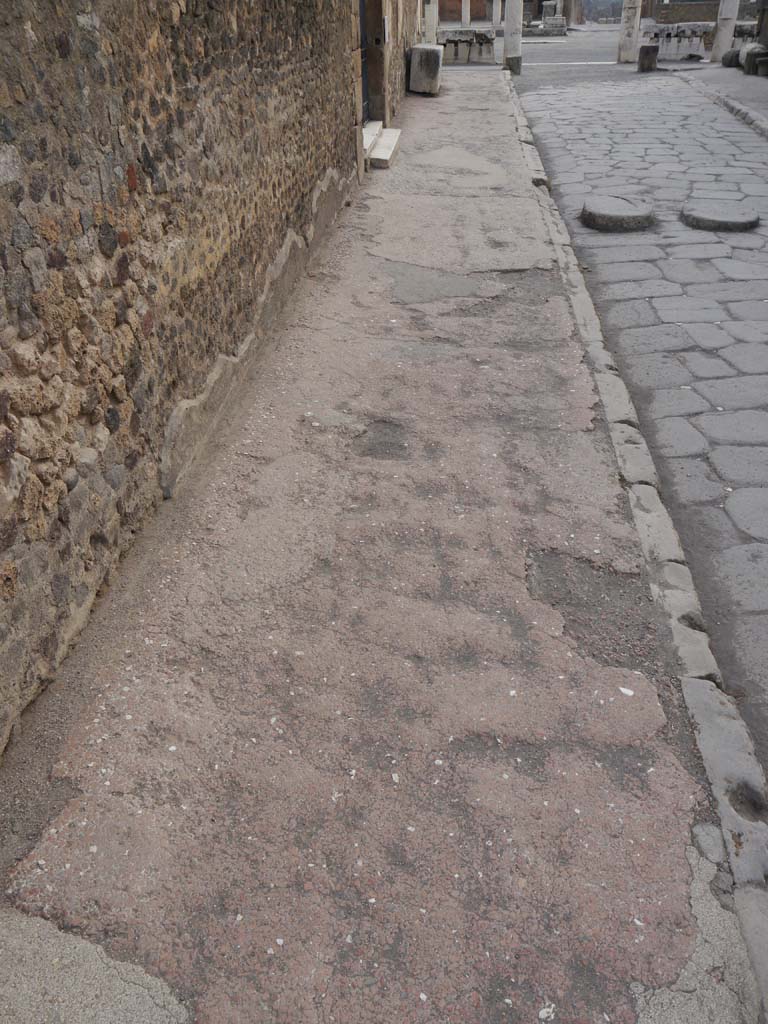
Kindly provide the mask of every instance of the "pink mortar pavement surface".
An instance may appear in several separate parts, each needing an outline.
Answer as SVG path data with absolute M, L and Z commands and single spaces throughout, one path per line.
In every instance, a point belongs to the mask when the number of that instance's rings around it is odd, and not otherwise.
M 6 910 L 12 918 L 41 917 L 165 983 L 183 1011 L 156 1004 L 152 1021 L 190 1020 L 204 1024 L 652 1024 L 757 1022 L 755 989 L 733 914 L 709 794 L 683 707 L 666 629 L 648 595 L 640 549 L 552 248 L 498 71 L 448 73 L 441 97 L 407 100 L 398 165 L 368 177 L 251 365 L 186 481 L 140 536 L 50 691 L 32 712 L 5 762 Z M 8 1020 L 26 1022 L 24 993 L 39 984 L 27 962 L 0 996 Z M 56 963 L 43 966 L 56 1005 Z M 108 1004 L 88 1020 L 117 1021 Z M 58 1021 L 83 1021 L 74 1003 Z

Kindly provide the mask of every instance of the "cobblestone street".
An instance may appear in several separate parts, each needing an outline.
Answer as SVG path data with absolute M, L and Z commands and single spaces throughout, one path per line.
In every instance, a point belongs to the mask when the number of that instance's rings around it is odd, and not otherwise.
M 738 696 L 764 765 L 768 760 L 768 139 L 711 100 L 695 84 L 695 71 L 685 80 L 672 72 L 639 77 L 632 67 L 536 67 L 525 72 L 518 89 L 552 183 L 554 197 L 566 220 L 610 346 L 635 402 L 696 580 L 727 691 Z M 638 196 L 654 203 L 658 223 L 652 230 L 631 234 L 605 234 L 583 227 L 577 217 L 588 194 Z M 750 233 L 712 233 L 685 227 L 678 216 L 688 198 L 744 203 L 758 211 L 766 221 Z M 574 45 L 584 50 L 584 33 Z

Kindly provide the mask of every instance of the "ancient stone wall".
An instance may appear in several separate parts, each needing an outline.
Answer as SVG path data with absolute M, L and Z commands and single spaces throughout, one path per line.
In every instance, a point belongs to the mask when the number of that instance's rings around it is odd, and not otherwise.
M 413 0 L 390 0 L 390 16 L 392 28 L 391 51 L 388 63 L 388 79 L 386 86 L 389 102 L 389 118 L 395 118 L 401 100 L 406 91 L 407 85 L 406 79 L 407 51 L 416 39 L 420 26 L 418 4 Z
M 21 710 L 49 679 L 73 634 L 83 625 L 95 595 L 143 519 L 174 480 L 190 446 L 188 419 L 197 430 L 208 414 L 200 394 L 220 399 L 232 358 L 255 346 L 274 305 L 305 258 L 316 229 L 333 216 L 357 170 L 356 98 L 359 71 L 358 0 L 16 0 L 0 3 L 0 751 Z

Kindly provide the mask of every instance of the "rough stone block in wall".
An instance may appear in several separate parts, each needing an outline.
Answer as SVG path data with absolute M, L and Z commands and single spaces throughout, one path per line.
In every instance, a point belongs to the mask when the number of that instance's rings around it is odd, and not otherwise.
M 353 8 L 356 0 L 31 0 L 0 3 L 0 751 L 22 709 L 48 681 L 69 641 L 85 621 L 91 602 L 144 517 L 159 500 L 158 467 L 169 415 L 180 401 L 200 394 L 219 354 L 233 354 L 259 323 L 260 300 L 288 237 L 300 254 L 327 206 L 337 204 L 356 169 Z M 391 79 L 402 92 L 397 63 L 391 61 Z

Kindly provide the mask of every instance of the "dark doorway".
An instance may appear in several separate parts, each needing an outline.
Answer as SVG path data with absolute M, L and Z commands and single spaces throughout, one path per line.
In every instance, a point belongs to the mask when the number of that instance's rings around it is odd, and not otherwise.
M 361 63 L 363 106 L 363 123 L 370 121 L 370 93 L 368 59 L 368 46 L 366 0 L 359 0 L 360 8 L 360 37 Z

